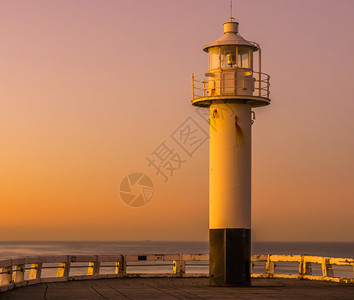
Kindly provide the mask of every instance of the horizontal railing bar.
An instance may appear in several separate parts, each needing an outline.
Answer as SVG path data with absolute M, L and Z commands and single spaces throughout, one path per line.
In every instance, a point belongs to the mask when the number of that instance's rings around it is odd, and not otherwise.
M 350 272 L 352 273 L 354 271 L 352 270 L 347 269 L 335 268 L 328 268 L 334 270 L 335 271 Z
M 290 267 L 291 268 L 298 269 L 299 266 L 297 265 L 290 265 L 282 264 L 278 265 L 280 264 L 275 264 L 276 267 L 280 267 L 280 268 L 284 267 L 289 268 Z
M 127 266 L 131 267 L 135 266 L 133 267 L 138 267 L 153 266 L 172 266 L 173 264 L 171 263 L 169 264 L 127 264 Z

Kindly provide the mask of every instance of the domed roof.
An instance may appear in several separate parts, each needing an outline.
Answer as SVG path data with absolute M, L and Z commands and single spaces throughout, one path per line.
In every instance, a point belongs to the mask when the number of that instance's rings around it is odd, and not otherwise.
M 203 50 L 207 53 L 209 48 L 217 46 L 238 45 L 253 47 L 253 50 L 256 51 L 258 50 L 258 47 L 253 43 L 246 40 L 240 35 L 238 33 L 238 27 L 239 23 L 235 22 L 227 22 L 225 23 L 224 24 L 224 35 L 215 41 L 209 44 L 206 44 Z

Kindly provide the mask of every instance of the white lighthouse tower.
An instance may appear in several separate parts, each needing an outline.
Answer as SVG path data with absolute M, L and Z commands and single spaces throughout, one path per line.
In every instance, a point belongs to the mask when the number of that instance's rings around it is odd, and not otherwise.
M 206 45 L 204 49 L 209 55 L 209 69 L 207 73 L 192 75 L 193 97 L 192 101 L 193 105 L 210 109 L 210 172 L 209 217 L 210 261 L 210 285 L 223 286 L 250 286 L 251 202 L 251 126 L 254 120 L 254 113 L 251 108 L 265 106 L 270 103 L 269 92 L 269 75 L 261 73 L 261 49 L 258 43 L 248 41 L 238 34 L 238 23 L 231 17 L 229 22 L 224 23 L 224 35 L 216 41 Z M 258 62 L 254 60 L 254 52 L 258 52 Z M 258 69 L 254 71 L 254 64 Z

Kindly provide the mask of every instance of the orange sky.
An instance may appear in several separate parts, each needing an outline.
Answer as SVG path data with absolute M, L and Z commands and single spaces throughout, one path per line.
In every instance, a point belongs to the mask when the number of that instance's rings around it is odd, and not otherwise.
M 229 1 L 198 0 L 192 1 L 124 1 L 120 0 L 36 1 L 0 1 L 0 145 L 0 200 L 2 205 L 0 240 L 208 240 L 208 141 L 203 144 L 190 158 L 171 138 L 171 133 L 189 116 L 207 131 L 208 126 L 191 104 L 191 73 L 207 72 L 207 56 L 202 50 L 204 44 L 215 40 L 223 34 L 222 22 L 227 21 Z M 255 240 L 320 241 L 354 241 L 354 175 L 354 120 L 351 115 L 354 105 L 354 98 L 352 94 L 354 61 L 352 55 L 354 45 L 353 26 L 354 2 L 349 0 L 333 1 L 314 0 L 310 1 L 237 1 L 234 10 L 240 22 L 240 34 L 248 40 L 256 41 L 262 45 L 263 71 L 271 75 L 271 105 L 256 110 L 256 121 L 253 127 L 252 233 Z M 154 183 L 155 193 L 149 204 L 141 208 L 132 208 L 121 202 L 117 190 L 123 178 L 132 172 L 144 172 Z M 187 161 L 165 184 L 147 164 L 146 158 L 164 141 Z

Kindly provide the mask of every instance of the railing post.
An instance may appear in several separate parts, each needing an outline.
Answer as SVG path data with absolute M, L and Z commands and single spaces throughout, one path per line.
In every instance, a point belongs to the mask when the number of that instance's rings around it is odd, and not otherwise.
M 303 255 L 302 254 L 299 262 L 299 275 L 302 276 L 306 275 L 305 260 Z
M 203 80 L 203 97 L 205 97 L 206 93 L 206 82 L 207 81 Z
M 322 275 L 325 277 L 332 277 L 334 276 L 332 266 L 330 263 L 330 259 L 325 257 L 323 258 L 322 267 Z
M 14 282 L 20 282 L 24 280 L 25 265 L 24 264 L 20 264 L 15 266 L 14 275 Z
M 126 263 L 123 259 L 121 262 L 116 262 L 115 265 L 116 266 L 115 269 L 115 274 L 124 275 L 122 276 L 126 275 Z
M 69 261 L 67 259 L 67 262 L 61 263 L 59 265 L 57 272 L 56 277 L 68 277 L 70 272 L 70 265 L 71 265 Z
M 180 263 L 180 276 L 186 275 L 185 274 L 185 270 L 186 262 L 183 260 L 181 260 Z
M 39 279 L 41 276 L 42 267 L 42 263 L 39 263 L 35 264 L 31 264 L 31 269 L 29 275 L 29 280 L 35 279 Z
M 178 275 L 179 263 L 179 262 L 175 260 L 174 262 L 173 260 L 173 273 L 174 275 Z
M 93 262 L 89 262 L 88 270 L 87 271 L 87 275 L 93 275 L 94 271 L 94 269 L 95 263 Z
M 273 277 L 273 276 L 275 272 L 275 263 L 270 260 L 271 255 L 269 254 L 267 255 L 266 268 L 266 273 L 267 277 Z
M 57 271 L 56 277 L 63 277 L 66 264 L 67 263 L 60 263 L 58 268 Z
M 194 73 L 192 73 L 192 99 L 194 99 L 194 92 L 195 94 L 194 89 Z
M 269 90 L 270 84 L 269 83 L 270 77 L 268 74 L 267 79 L 267 97 L 268 99 L 270 94 Z
M 299 265 L 299 275 L 302 276 L 308 275 L 312 275 L 312 267 L 311 262 L 306 262 L 306 255 L 301 255 L 301 257 Z
M 88 275 L 92 276 L 93 275 L 99 275 L 100 265 L 100 261 L 99 263 L 97 259 L 96 261 L 92 262 L 89 262 L 89 264 L 87 274 Z
M 259 52 L 259 96 L 261 96 L 261 48 L 259 44 L 255 44 L 258 46 Z
M 12 266 L 8 266 L 10 267 L 4 267 L 0 269 L 1 271 L 0 281 L 0 285 L 4 285 L 9 284 L 12 282 Z
M 262 89 L 261 80 L 261 73 L 259 73 L 258 84 L 258 96 L 262 97 L 261 96 L 261 87 Z
M 177 260 L 173 261 L 173 271 L 174 275 L 182 277 L 185 273 L 185 260 L 182 260 L 182 255 L 180 255 L 179 260 Z
M 305 260 L 303 255 L 301 255 L 299 263 L 299 276 L 303 276 L 307 273 L 306 272 L 304 265 L 305 265 Z
M 127 268 L 127 262 L 126 257 L 125 255 L 121 255 L 121 263 L 119 269 L 120 274 L 124 276 L 125 274 L 126 276 Z

